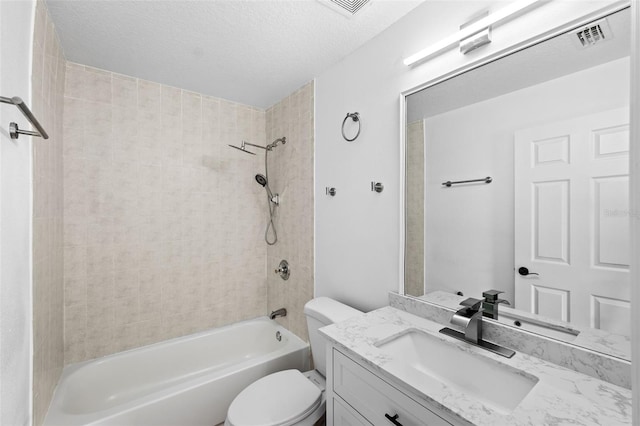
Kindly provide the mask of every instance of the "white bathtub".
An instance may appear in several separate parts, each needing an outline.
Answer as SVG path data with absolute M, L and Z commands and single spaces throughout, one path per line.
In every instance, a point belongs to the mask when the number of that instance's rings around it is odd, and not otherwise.
M 45 420 L 44 426 L 104 425 L 119 426 L 169 425 L 174 426 L 214 426 L 224 421 L 228 407 L 236 395 L 249 384 L 261 377 L 284 369 L 295 368 L 305 371 L 309 369 L 309 345 L 276 323 L 264 317 L 112 355 L 95 360 L 67 366 L 64 370 Z M 278 331 L 281 336 L 280 342 L 275 338 Z

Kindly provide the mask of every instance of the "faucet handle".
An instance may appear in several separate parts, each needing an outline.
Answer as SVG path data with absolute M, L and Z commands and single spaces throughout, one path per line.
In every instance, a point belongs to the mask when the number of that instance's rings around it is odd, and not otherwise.
M 482 293 L 482 295 L 487 302 L 494 302 L 498 300 L 498 295 L 505 292 L 497 290 L 487 290 Z
M 460 305 L 464 306 L 476 311 L 480 309 L 481 304 L 483 301 L 478 299 L 472 298 L 467 298 L 460 303 Z

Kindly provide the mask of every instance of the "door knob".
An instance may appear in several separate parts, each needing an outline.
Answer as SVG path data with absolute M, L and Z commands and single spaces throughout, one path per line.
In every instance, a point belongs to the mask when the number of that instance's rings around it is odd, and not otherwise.
M 531 272 L 525 267 L 521 267 L 518 269 L 518 273 L 522 276 L 535 275 L 540 276 L 538 275 L 540 274 Z
M 402 425 L 398 420 L 399 416 L 400 415 L 396 414 L 393 416 L 388 415 L 390 414 L 385 413 L 385 417 L 392 423 L 397 426 L 402 426 Z

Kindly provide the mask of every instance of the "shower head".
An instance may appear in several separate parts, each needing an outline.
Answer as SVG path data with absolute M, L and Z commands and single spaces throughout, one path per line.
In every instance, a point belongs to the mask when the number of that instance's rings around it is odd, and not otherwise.
M 266 187 L 268 182 L 265 176 L 261 174 L 257 174 L 255 177 L 256 180 L 261 186 Z
M 269 200 L 273 201 L 274 197 L 273 193 L 272 192 L 269 187 L 267 179 L 264 175 L 258 173 L 255 177 L 257 183 L 264 187 L 266 189 L 269 199 Z
M 240 147 L 234 145 L 228 144 L 228 146 L 232 147 L 241 151 L 252 155 L 256 155 L 256 154 L 247 150 L 246 149 L 245 142 L 243 141 Z

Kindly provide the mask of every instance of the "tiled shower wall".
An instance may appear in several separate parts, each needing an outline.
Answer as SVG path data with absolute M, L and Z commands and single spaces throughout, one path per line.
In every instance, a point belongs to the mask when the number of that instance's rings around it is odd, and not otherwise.
M 64 364 L 63 321 L 63 188 L 62 169 L 63 165 L 62 148 L 63 95 L 65 76 L 65 60 L 53 25 L 44 2 L 39 0 L 36 5 L 33 45 L 32 76 L 32 101 L 25 99 L 49 135 L 49 140 L 32 137 L 33 156 L 33 295 L 33 424 L 38 426 L 42 423 Z M 30 128 L 27 124 L 20 123 L 21 127 Z M 21 140 L 27 137 L 21 135 L 19 143 L 25 143 Z
M 287 144 L 278 147 L 269 153 L 269 178 L 272 191 L 281 194 L 281 202 L 277 210 L 276 225 L 278 237 L 278 243 L 267 248 L 267 272 L 268 304 L 269 312 L 284 306 L 288 312 L 288 316 L 277 320 L 303 339 L 308 340 L 306 321 L 303 312 L 303 305 L 314 296 L 313 246 L 314 214 L 313 182 L 314 172 L 314 83 L 310 82 L 266 111 L 266 119 L 267 139 L 270 141 L 282 136 L 287 136 Z M 291 276 L 287 281 L 282 280 L 274 271 L 282 259 L 286 259 L 290 264 Z
M 407 209 L 406 222 L 405 273 L 405 294 L 421 297 L 424 293 L 424 184 L 425 180 L 424 167 L 424 147 L 425 143 L 424 128 L 424 120 L 418 120 L 407 125 L 406 199 Z
M 265 314 L 267 310 L 266 245 L 263 240 L 266 212 L 265 190 L 254 181 L 255 173 L 263 173 L 263 154 L 252 156 L 231 148 L 226 144 L 239 144 L 242 139 L 265 145 L 265 112 L 255 108 L 68 62 L 66 73 L 64 131 L 64 217 L 65 363 L 72 363 Z M 282 196 L 293 199 L 293 189 Z

